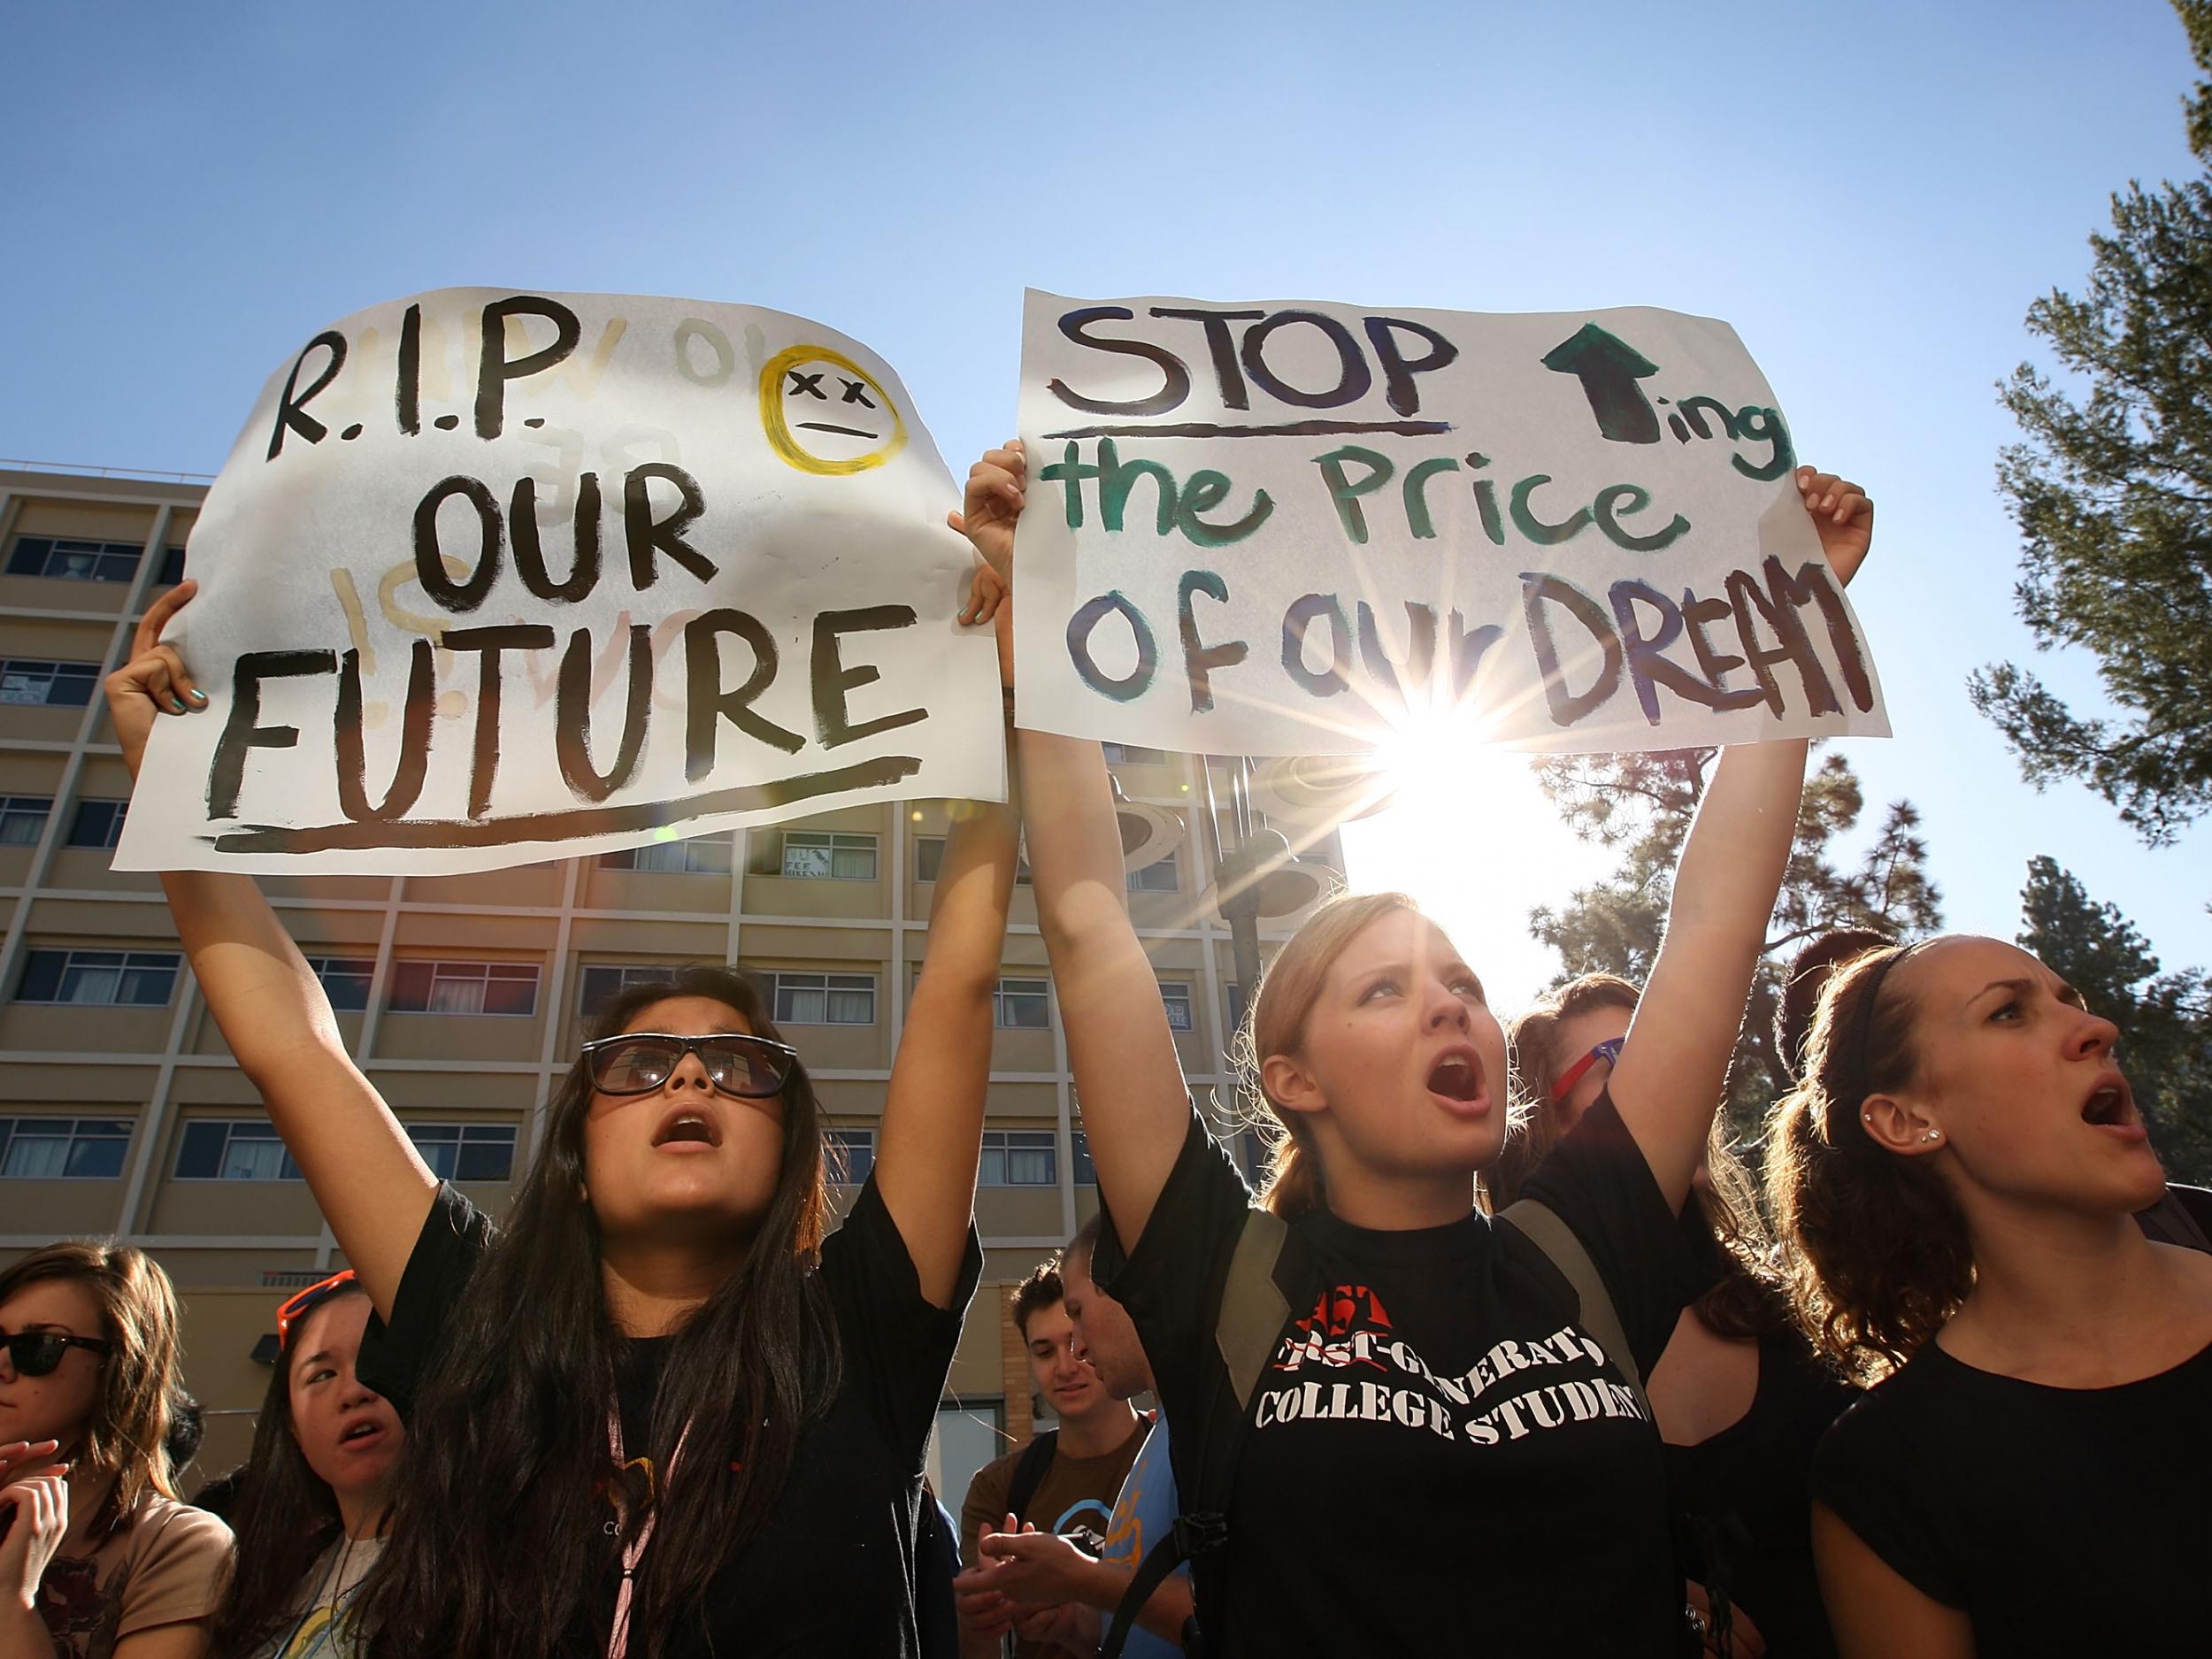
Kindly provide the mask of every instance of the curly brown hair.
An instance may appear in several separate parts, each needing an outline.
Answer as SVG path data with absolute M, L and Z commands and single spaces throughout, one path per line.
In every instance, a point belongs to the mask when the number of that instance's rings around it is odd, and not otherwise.
M 1799 1320 L 1815 1346 L 1862 1381 L 1879 1380 L 1932 1339 L 1963 1301 L 1974 1280 L 1971 1249 L 1962 1214 L 1929 1160 L 1896 1156 L 1867 1133 L 1860 1111 L 1869 1096 L 1909 1087 L 1919 1065 L 1911 1041 L 1916 1002 L 1890 971 L 1917 946 L 1891 947 L 1863 952 L 1829 972 L 1806 1042 L 1802 1079 L 1780 1106 L 1765 1160 L 1766 1191 L 1784 1255 L 1789 1294 Z

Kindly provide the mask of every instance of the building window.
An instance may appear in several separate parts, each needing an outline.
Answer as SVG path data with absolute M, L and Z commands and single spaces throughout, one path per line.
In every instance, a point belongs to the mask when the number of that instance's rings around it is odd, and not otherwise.
M 361 1011 L 366 1009 L 374 964 L 373 959 L 323 956 L 309 956 L 306 961 L 322 986 L 334 1011 Z
M 0 797 L 0 845 L 35 845 L 42 831 L 52 804 L 50 797 L 11 795 Z
M 1108 741 L 1102 744 L 1105 760 L 1110 764 L 1165 764 L 1169 758 L 1167 753 L 1157 749 Z
M 1056 1159 L 1054 1133 L 1048 1131 L 986 1131 L 983 1135 L 978 1185 L 990 1187 L 1050 1187 L 1056 1183 Z
M 67 844 L 78 848 L 113 849 L 119 845 L 126 818 L 127 801 L 86 798 L 79 800 L 73 814 Z
M 872 833 L 790 833 L 784 834 L 780 873 L 787 878 L 873 880 L 878 874 L 878 838 Z
M 57 1118 L 0 1118 L 0 1179 L 114 1179 L 121 1175 L 133 1125 L 129 1120 Z
M 394 963 L 388 1006 L 395 1012 L 527 1016 L 534 1014 L 541 971 L 537 964 L 431 961 L 410 961 Z
M 1186 1033 L 1194 1030 L 1192 987 L 1187 982 L 1159 981 L 1159 988 L 1170 1027 L 1172 1031 Z
M 1001 1029 L 1049 1029 L 1049 985 L 1046 979 L 1001 979 L 995 997 L 995 1025 Z
M 84 707 L 89 703 L 99 672 L 96 664 L 9 658 L 0 660 L 0 703 L 57 706 Z
M 1229 1032 L 1232 1042 L 1243 1026 L 1245 1012 L 1243 994 L 1238 981 L 1225 981 L 1225 1000 L 1229 1017 Z
M 36 1002 L 159 1007 L 169 1004 L 181 962 L 177 952 L 82 949 L 32 949 L 27 955 L 17 993 L 17 1001 Z
M 135 573 L 143 548 L 138 543 L 25 536 L 17 538 L 6 567 L 7 574 L 37 576 L 74 580 L 128 582 Z
M 947 838 L 942 836 L 917 836 L 916 841 L 916 880 L 922 882 L 935 882 L 939 878 Z M 1018 854 L 1016 881 L 1018 886 L 1031 886 L 1033 879 L 1024 848 Z
M 732 869 L 732 847 L 726 833 L 687 839 L 663 841 L 600 855 L 601 864 L 606 868 L 661 872 L 729 873 Z
M 776 971 L 762 975 L 770 984 L 773 1020 L 779 1025 L 871 1025 L 876 1022 L 876 975 Z
M 1096 1177 L 1085 1132 L 1078 1128 L 1071 1131 L 1071 1145 L 1073 1181 L 1078 1186 L 1096 1186 Z
M 875 1154 L 875 1131 L 865 1129 L 831 1129 L 826 1133 L 830 1179 L 839 1184 L 856 1186 L 865 1183 L 872 1171 Z
M 286 1150 L 273 1125 L 265 1120 L 189 1120 L 185 1124 L 174 1169 L 175 1179 L 193 1180 L 302 1180 L 301 1171 Z
M 184 579 L 186 550 L 182 546 L 172 546 L 165 549 L 161 563 L 157 572 L 155 581 L 157 586 L 175 586 Z
M 1125 881 L 1127 890 L 1133 892 L 1176 892 L 1179 890 L 1179 862 L 1177 853 L 1171 850 L 1166 856 L 1141 869 L 1127 872 Z
M 578 1014 L 587 1018 L 596 1016 L 620 993 L 636 986 L 672 983 L 676 970 L 661 964 L 586 964 L 580 969 Z
M 516 1129 L 512 1125 L 407 1123 L 403 1126 L 434 1174 L 442 1179 L 459 1181 L 505 1181 L 511 1178 L 517 1136 Z

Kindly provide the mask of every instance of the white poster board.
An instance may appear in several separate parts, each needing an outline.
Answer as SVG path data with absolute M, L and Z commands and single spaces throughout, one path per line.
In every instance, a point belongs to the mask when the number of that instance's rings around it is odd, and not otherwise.
M 891 797 L 1004 798 L 1000 695 L 990 630 L 958 626 L 972 555 L 943 518 L 959 495 L 897 374 L 869 349 L 818 323 L 760 308 L 657 298 L 446 289 L 364 310 L 319 334 L 271 378 L 193 527 L 187 567 L 203 588 L 170 631 L 211 703 L 200 714 L 157 721 L 116 866 L 395 873 L 466 872 L 640 845 Z
M 1209 303 L 1155 297 L 1089 303 L 1031 290 L 1025 303 L 1019 425 L 1030 472 L 1018 555 L 1017 687 L 1020 723 L 1035 728 L 1184 751 L 1269 755 L 1366 752 L 1440 713 L 1479 741 L 1555 753 L 1621 751 L 1888 731 L 1873 662 L 1800 499 L 1790 433 L 1760 372 L 1727 324 L 1657 310 L 1487 315 L 1309 303 Z

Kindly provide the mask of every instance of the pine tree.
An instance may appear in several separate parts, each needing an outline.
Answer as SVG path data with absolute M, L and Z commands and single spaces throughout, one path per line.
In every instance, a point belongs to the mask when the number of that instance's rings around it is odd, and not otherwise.
M 2025 542 L 2016 603 L 2040 647 L 2081 646 L 2093 655 L 2112 714 L 2079 714 L 2016 664 L 1991 664 L 1969 680 L 1974 703 L 2002 730 L 2032 783 L 2079 777 L 2110 802 L 2150 845 L 2163 844 L 2212 804 L 2212 171 L 2149 191 L 2135 182 L 2114 197 L 2112 234 L 2092 235 L 2093 271 L 2082 298 L 2057 290 L 2032 304 L 2026 321 L 2075 382 L 2086 384 L 2085 401 L 2027 363 L 2000 390 L 2026 440 L 2003 451 L 1998 478 Z M 2200 80 L 2185 104 L 2192 153 L 2212 170 L 2212 81 Z M 2212 73 L 2212 0 L 2175 0 L 2198 65 Z
M 2091 1010 L 2112 1020 L 2121 1032 L 2117 1054 L 2171 1179 L 2212 1184 L 2212 979 L 2197 969 L 2164 974 L 2147 940 L 2114 904 L 2093 902 L 2080 882 L 2047 856 L 2031 859 L 2022 896 L 2024 926 L 2016 940 L 2073 986 Z
M 1801 803 L 1793 841 L 1731 1071 L 1727 1110 L 1735 1133 L 1754 1134 L 1767 1108 L 1789 1085 L 1771 1027 L 1787 964 L 1806 940 L 1835 928 L 1858 926 L 1902 938 L 1934 930 L 1940 923 L 1940 894 L 1928 873 L 1916 811 L 1908 801 L 1890 804 L 1876 838 L 1853 866 L 1839 864 L 1834 843 L 1857 828 L 1865 809 L 1863 791 L 1847 759 L 1831 752 L 1811 770 Z M 1622 850 L 1621 864 L 1610 879 L 1574 893 L 1564 906 L 1532 911 L 1532 933 L 1560 953 L 1566 977 L 1608 971 L 1642 985 L 1655 963 L 1671 895 L 1672 875 L 1718 749 L 1699 749 L 1645 754 L 1549 757 L 1536 764 L 1537 780 L 1579 836 Z

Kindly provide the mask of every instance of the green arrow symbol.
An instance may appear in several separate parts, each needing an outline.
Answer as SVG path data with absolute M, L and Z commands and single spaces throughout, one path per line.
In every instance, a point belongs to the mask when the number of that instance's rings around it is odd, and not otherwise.
M 1656 367 L 1628 344 L 1591 322 L 1540 359 L 1546 368 L 1576 376 L 1580 381 L 1602 436 L 1609 441 L 1636 443 L 1659 442 L 1661 427 L 1655 411 L 1636 382 L 1658 372 Z

